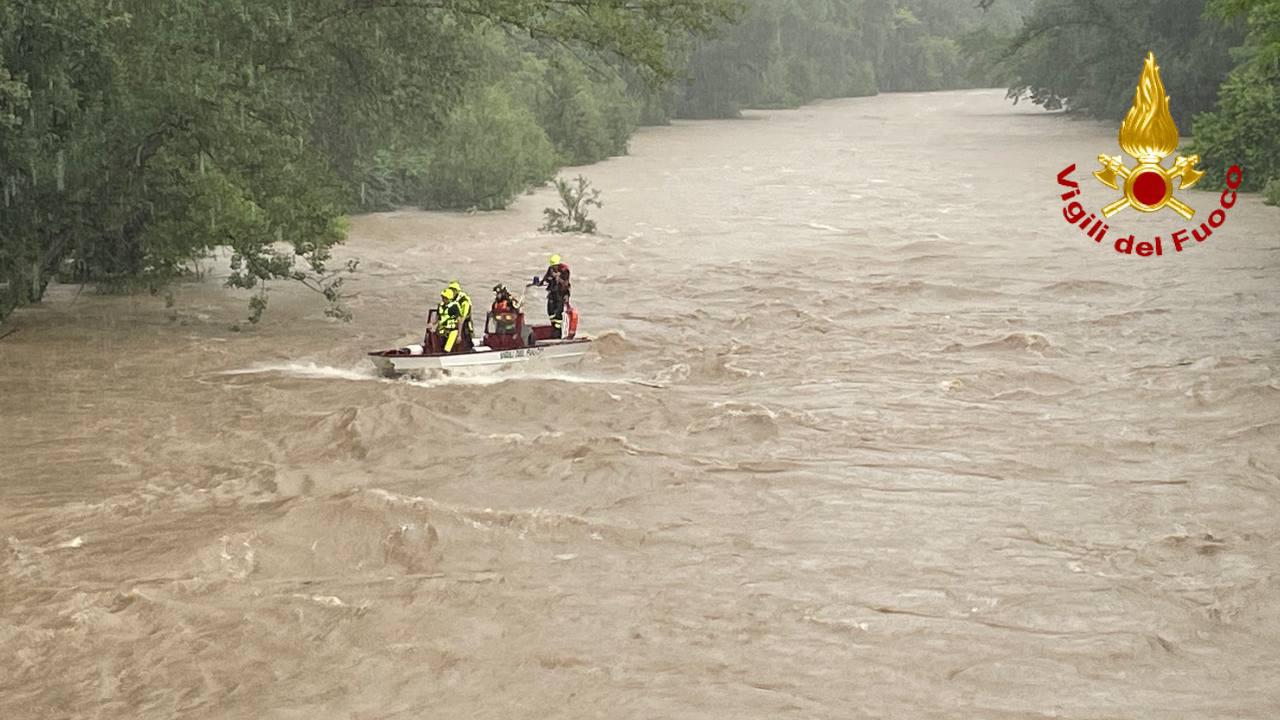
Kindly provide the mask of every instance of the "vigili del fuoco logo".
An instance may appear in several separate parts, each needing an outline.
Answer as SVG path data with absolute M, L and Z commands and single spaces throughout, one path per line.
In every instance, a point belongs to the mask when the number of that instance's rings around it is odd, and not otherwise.
M 1062 210 L 1065 220 L 1100 245 L 1114 237 L 1113 247 L 1117 253 L 1147 257 L 1176 253 L 1207 240 L 1225 223 L 1227 213 L 1236 203 L 1238 189 L 1243 179 L 1243 170 L 1234 164 L 1226 174 L 1227 189 L 1220 196 L 1218 205 L 1196 226 L 1184 227 L 1168 235 L 1139 240 L 1132 234 L 1123 235 L 1110 227 L 1110 219 L 1128 208 L 1143 213 L 1156 213 L 1169 209 L 1186 220 L 1195 219 L 1198 211 L 1177 196 L 1177 192 L 1196 186 L 1204 173 L 1196 169 L 1200 156 L 1177 156 L 1168 168 L 1164 161 L 1177 150 L 1179 134 L 1169 108 L 1169 103 L 1153 53 L 1148 53 L 1133 101 L 1119 132 L 1119 146 L 1138 163 L 1131 167 L 1119 156 L 1098 155 L 1101 168 L 1093 173 L 1098 182 L 1123 194 L 1118 199 L 1102 208 L 1100 214 L 1090 212 L 1076 199 L 1081 193 L 1079 185 L 1069 177 L 1077 170 L 1074 163 L 1058 174 L 1058 184 L 1068 189 L 1061 196 L 1065 205 Z

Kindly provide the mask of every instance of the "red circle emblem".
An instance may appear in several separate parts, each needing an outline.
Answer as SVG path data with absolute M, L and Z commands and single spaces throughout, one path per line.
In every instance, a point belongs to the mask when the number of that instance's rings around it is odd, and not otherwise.
M 1168 192 L 1168 185 L 1165 178 L 1158 173 L 1149 171 L 1141 173 L 1135 180 L 1133 186 L 1133 196 L 1139 202 L 1150 207 L 1158 205 L 1165 200 Z

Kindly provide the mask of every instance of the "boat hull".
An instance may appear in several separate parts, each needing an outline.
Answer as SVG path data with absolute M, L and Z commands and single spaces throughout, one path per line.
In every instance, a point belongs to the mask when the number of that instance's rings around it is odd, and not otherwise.
M 560 365 L 579 361 L 589 350 L 591 343 L 589 337 L 576 339 L 543 341 L 532 347 L 501 350 L 488 348 L 482 345 L 469 352 L 428 354 L 419 346 L 369 353 L 369 358 L 379 370 L 388 375 L 419 374 L 443 371 L 496 368 L 533 362 L 545 362 Z

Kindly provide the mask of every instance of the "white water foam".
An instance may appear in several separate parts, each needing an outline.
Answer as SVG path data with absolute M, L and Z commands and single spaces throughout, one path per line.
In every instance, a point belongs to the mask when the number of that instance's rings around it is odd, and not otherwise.
M 808 222 L 804 224 L 810 228 L 829 232 L 840 233 L 847 232 L 844 229 L 830 225 L 817 222 Z
M 278 374 L 296 378 L 355 381 L 370 381 L 384 383 L 401 383 L 418 387 L 430 388 L 448 386 L 491 386 L 509 382 L 536 381 L 594 385 L 636 385 L 661 388 L 658 384 L 639 380 L 590 376 L 560 371 L 526 368 L 518 365 L 498 370 L 479 371 L 469 374 L 433 375 L 419 379 L 409 377 L 393 378 L 382 377 L 372 368 L 344 368 L 320 365 L 313 362 L 287 362 L 283 363 L 259 363 L 246 368 L 218 372 L 217 375 L 237 375 Z
M 274 373 L 310 379 L 339 379 L 355 381 L 380 380 L 375 370 L 371 367 L 367 369 L 359 368 L 341 368 L 319 365 L 315 363 L 287 362 L 283 363 L 259 363 L 246 368 L 218 372 L 217 375 L 245 375 Z

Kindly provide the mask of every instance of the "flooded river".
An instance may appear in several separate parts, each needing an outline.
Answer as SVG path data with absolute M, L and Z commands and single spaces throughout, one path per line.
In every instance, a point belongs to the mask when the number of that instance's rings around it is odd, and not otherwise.
M 1210 240 L 1159 258 L 1123 257 L 1065 224 L 1055 175 L 1074 161 L 1092 208 L 1113 200 L 1088 174 L 1098 153 L 1116 154 L 1115 128 L 1006 105 L 998 91 L 883 96 L 641 131 L 627 156 L 581 170 L 603 191 L 599 237 L 553 237 L 536 233 L 548 189 L 496 214 L 393 213 L 357 218 L 345 253 L 362 259 L 350 325 L 325 320 L 320 296 L 280 283 L 261 325 L 233 333 L 246 297 L 221 289 L 218 277 L 178 287 L 174 308 L 152 297 L 105 297 L 58 286 L 44 305 L 18 313 L 0 356 L 0 718 L 32 718 L 1275 718 L 1280 710 L 1280 212 L 1249 196 Z M 551 251 L 573 267 L 575 299 L 598 348 L 580 367 L 417 382 L 380 380 L 361 354 L 413 341 L 441 285 L 455 276 L 484 304 L 491 285 L 540 274 Z M 1124 213 L 1112 223 L 1155 235 L 1181 218 Z M 1194 191 L 1179 196 L 1208 210 L 1218 196 Z

